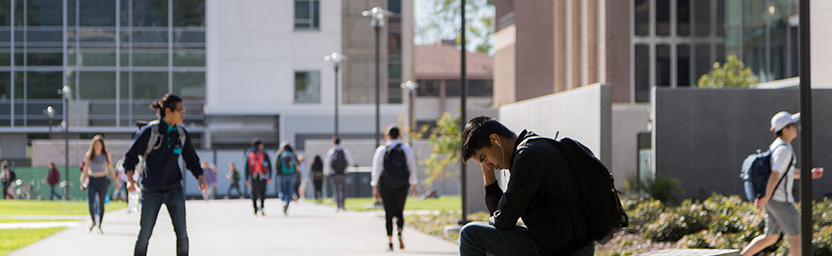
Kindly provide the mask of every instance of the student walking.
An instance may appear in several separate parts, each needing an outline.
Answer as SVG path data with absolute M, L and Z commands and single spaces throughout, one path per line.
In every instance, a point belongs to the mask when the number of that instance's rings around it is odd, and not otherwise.
M 126 171 L 130 191 L 136 191 L 136 183 L 133 177 L 135 167 L 139 161 L 139 156 L 143 157 L 144 167 L 141 182 L 141 210 L 140 229 L 134 250 L 134 255 L 143 256 L 147 254 L 147 247 L 162 204 L 166 205 L 176 236 L 176 250 L 178 256 L 189 255 L 189 241 L 187 232 L 185 200 L 182 184 L 183 174 L 179 167 L 179 160 L 181 156 L 186 166 L 197 180 L 201 191 L 206 191 L 206 185 L 198 156 L 195 152 L 190 135 L 182 125 L 185 114 L 185 109 L 181 98 L 171 94 L 167 94 L 161 99 L 155 102 L 151 107 L 157 110 L 160 117 L 157 121 L 151 122 L 140 130 L 124 157 L 124 167 Z
M 252 146 L 246 154 L 246 159 L 247 159 L 245 171 L 246 177 L 246 185 L 251 185 L 251 197 L 254 210 L 255 217 L 259 211 L 262 216 L 265 216 L 264 208 L 264 204 L 267 184 L 271 183 L 271 163 L 264 150 L 264 146 L 262 142 L 259 138 L 254 138 L 252 141 Z M 260 202 L 260 207 L 257 206 L 258 199 Z
M 800 113 L 792 114 L 783 110 L 772 117 L 770 130 L 777 136 L 768 149 L 771 154 L 771 173 L 767 183 L 765 193 L 762 197 L 755 200 L 755 208 L 764 209 L 765 217 L 765 227 L 764 234 L 755 238 L 742 250 L 741 255 L 746 256 L 754 255 L 765 248 L 775 243 L 778 239 L 780 234 L 788 235 L 790 242 L 790 254 L 794 256 L 801 255 L 800 241 L 801 237 L 799 224 L 800 220 L 800 214 L 797 210 L 794 198 L 791 192 L 794 184 L 794 180 L 800 178 L 800 169 L 795 167 L 796 157 L 791 143 L 797 136 L 799 131 L 798 124 Z M 820 179 L 823 174 L 823 168 L 812 168 L 812 179 Z
M 466 256 L 471 255 L 594 255 L 594 241 L 588 234 L 589 230 L 583 220 L 576 202 L 581 198 L 571 166 L 562 149 L 554 144 L 550 138 L 543 138 L 530 131 L 524 130 L 518 135 L 496 120 L 484 115 L 470 120 L 463 130 L 461 153 L 463 160 L 473 159 L 481 165 L 486 195 L 485 202 L 492 216 L 488 223 L 475 222 L 465 225 L 460 232 L 460 255 Z M 509 169 L 512 175 L 505 191 L 500 188 L 496 181 L 495 171 Z M 526 226 L 515 225 L 521 216 Z
M 11 190 L 11 185 L 16 179 L 16 173 L 12 170 L 7 161 L 0 162 L 0 167 L 2 167 L 2 179 L 3 191 L 2 191 L 4 199 L 16 199 L 16 195 Z
M 283 142 L 280 150 L 275 154 L 277 168 L 279 177 L 279 185 L 280 197 L 283 202 L 283 211 L 284 215 L 288 216 L 288 208 L 293 198 L 294 188 L 296 177 L 295 173 L 297 172 L 298 165 L 297 158 L 291 145 L 287 142 Z
M 241 177 L 240 173 L 236 167 L 235 163 L 231 160 L 229 163 L 229 171 L 227 176 L 226 177 L 230 182 L 226 195 L 226 199 L 231 198 L 231 193 L 232 189 L 236 190 L 239 198 L 243 200 L 243 194 L 240 189 L 239 184 Z
M 117 178 L 113 167 L 111 163 L 111 155 L 107 152 L 102 135 L 96 135 L 92 138 L 90 146 L 84 157 L 85 169 L 82 173 L 82 182 L 81 191 L 87 190 L 88 199 L 88 206 L 92 224 L 86 231 L 91 232 L 97 224 L 97 233 L 103 233 L 101 226 L 103 220 L 105 201 L 110 183 L 107 175 L 109 170 L 110 177 L 118 190 Z M 95 207 L 96 195 L 98 199 L 98 210 L 99 220 L 95 219 L 96 211 Z
M 398 240 L 400 249 L 406 248 L 403 242 L 402 231 L 404 227 L 404 218 L 403 214 L 406 198 L 409 192 L 415 196 L 417 193 L 416 186 L 418 182 L 415 157 L 412 148 L 400 140 L 400 131 L 397 127 L 393 126 L 387 130 L 385 145 L 380 146 L 376 149 L 373 160 L 373 165 L 371 175 L 371 184 L 373 188 L 373 195 L 376 200 L 381 199 L 384 205 L 385 213 L 386 228 L 388 239 L 388 250 L 393 251 L 393 218 L 396 218 Z
M 49 169 L 47 177 L 46 176 L 45 181 L 50 187 L 50 200 L 54 200 L 54 197 L 58 197 L 58 199 L 62 199 L 61 198 L 60 194 L 58 194 L 55 187 L 60 181 L 60 174 L 55 165 L 54 161 L 50 161 L 49 164 Z
M 345 211 L 345 191 L 347 172 L 347 168 L 351 162 L 353 163 L 349 150 L 341 145 L 341 139 L 336 136 L 332 138 L 333 147 L 328 150 L 324 165 L 324 171 L 325 175 L 330 176 L 333 183 L 332 189 L 333 189 L 337 206 L 337 211 Z
M 323 198 L 323 194 L 322 192 L 324 176 L 323 171 L 323 162 L 320 155 L 316 155 L 312 164 L 310 172 L 311 173 L 314 190 L 314 194 L 315 200 L 318 204 L 322 203 Z
M 207 187 L 206 191 L 202 193 L 203 195 L 203 199 L 207 201 L 207 200 L 211 200 L 215 199 L 216 184 L 217 180 L 216 169 L 210 164 L 206 161 L 203 161 L 202 166 L 203 171 Z

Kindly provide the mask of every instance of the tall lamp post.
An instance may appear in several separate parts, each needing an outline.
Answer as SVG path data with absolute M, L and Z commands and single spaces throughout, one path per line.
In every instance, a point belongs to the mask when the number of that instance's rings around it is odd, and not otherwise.
M 414 104 L 415 98 L 414 96 L 416 88 L 418 88 L 418 83 L 409 80 L 401 84 L 401 88 L 407 92 L 408 96 L 408 125 L 412 131 L 415 127 Z M 410 137 L 407 139 L 410 140 Z
M 338 72 L 342 61 L 346 60 L 348 56 L 342 55 L 336 52 L 330 54 L 323 57 L 325 61 L 333 63 L 335 76 L 334 83 L 334 134 L 336 137 L 339 136 L 339 116 L 338 107 L 339 103 L 338 92 L 339 94 L 338 81 L 339 79 Z
M 376 149 L 380 144 L 379 136 L 380 134 L 380 34 L 381 30 L 385 25 L 385 19 L 387 15 L 392 15 L 393 13 L 380 7 L 372 7 L 374 8 L 362 12 L 362 16 L 371 16 L 371 25 L 375 31 L 375 107 L 376 105 L 375 114 L 375 143 Z
M 65 85 L 57 92 L 62 95 L 64 100 L 63 113 L 64 115 L 63 126 L 65 138 L 65 176 L 67 184 L 69 183 L 69 144 L 68 139 L 69 121 L 68 107 L 69 99 L 71 96 L 71 90 L 69 86 Z M 68 201 L 70 197 L 69 190 L 69 186 L 67 185 L 65 188 L 65 194 L 64 199 Z
M 466 66 L 466 6 L 466 1 L 462 0 L 461 3 L 460 13 L 461 11 L 460 42 L 460 50 L 461 66 L 460 77 L 461 93 L 460 98 L 461 108 L 460 113 L 461 117 L 460 122 L 460 130 L 463 131 L 467 123 L 467 89 Z M 460 169 L 462 213 L 459 223 L 461 225 L 468 223 L 467 216 L 467 198 L 466 194 L 467 188 L 467 173 L 466 162 L 460 157 Z
M 48 129 L 49 133 L 48 138 L 51 139 L 52 139 L 52 123 L 54 116 L 54 110 L 50 104 L 44 111 L 44 115 L 45 113 L 48 117 Z

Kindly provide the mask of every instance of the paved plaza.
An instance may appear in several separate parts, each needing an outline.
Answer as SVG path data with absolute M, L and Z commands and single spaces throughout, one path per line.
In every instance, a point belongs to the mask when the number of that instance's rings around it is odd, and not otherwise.
M 341 212 L 336 213 L 334 208 L 306 202 L 291 205 L 288 218 L 281 213 L 281 201 L 269 198 L 266 203 L 266 217 L 253 216 L 250 200 L 187 201 L 187 217 L 190 245 L 190 255 L 388 255 L 395 254 L 418 255 L 458 255 L 458 248 L 455 244 L 409 229 L 404 231 L 406 249 L 391 253 L 386 251 L 387 242 L 382 213 Z M 91 221 L 86 220 L 52 236 L 11 253 L 12 256 L 36 255 L 131 255 L 139 229 L 139 214 L 128 214 L 125 209 L 107 213 L 104 218 L 103 235 L 84 231 Z M 148 255 L 175 255 L 175 237 L 166 208 L 162 207 L 149 246 Z

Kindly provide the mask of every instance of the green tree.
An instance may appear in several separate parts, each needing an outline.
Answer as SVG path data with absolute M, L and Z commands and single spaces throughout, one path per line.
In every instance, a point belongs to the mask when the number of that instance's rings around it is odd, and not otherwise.
M 461 139 L 460 118 L 453 118 L 450 113 L 445 113 L 436 121 L 437 125 L 430 133 L 428 138 L 433 147 L 432 152 L 429 158 L 421 161 L 425 168 L 426 178 L 421 182 L 425 187 L 426 191 L 430 191 L 434 182 L 456 177 L 457 173 L 445 171 L 445 167 L 450 164 L 458 162 L 461 145 Z
M 721 65 L 718 62 L 713 64 L 713 69 L 708 73 L 704 74 L 698 79 L 698 88 L 719 88 L 736 87 L 743 88 L 756 86 L 758 82 L 758 77 L 754 75 L 750 68 L 745 67 L 744 63 L 733 55 L 728 55 L 726 62 Z
M 416 21 L 415 34 L 417 38 L 417 42 L 430 43 L 445 39 L 453 39 L 459 44 L 461 40 L 459 29 L 461 20 L 460 11 L 460 2 L 455 0 L 431 0 L 433 4 L 424 4 L 430 9 L 426 11 L 430 18 L 420 19 Z M 493 47 L 495 23 L 495 13 L 494 0 L 466 0 L 466 39 L 468 46 L 468 50 L 483 53 L 489 53 Z

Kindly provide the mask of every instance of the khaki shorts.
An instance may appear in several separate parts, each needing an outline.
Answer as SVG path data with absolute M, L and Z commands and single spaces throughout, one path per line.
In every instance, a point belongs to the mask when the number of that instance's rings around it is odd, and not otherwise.
M 777 235 L 784 233 L 789 236 L 797 235 L 800 234 L 799 224 L 800 216 L 794 204 L 771 200 L 766 203 L 764 207 L 765 215 L 765 235 Z

